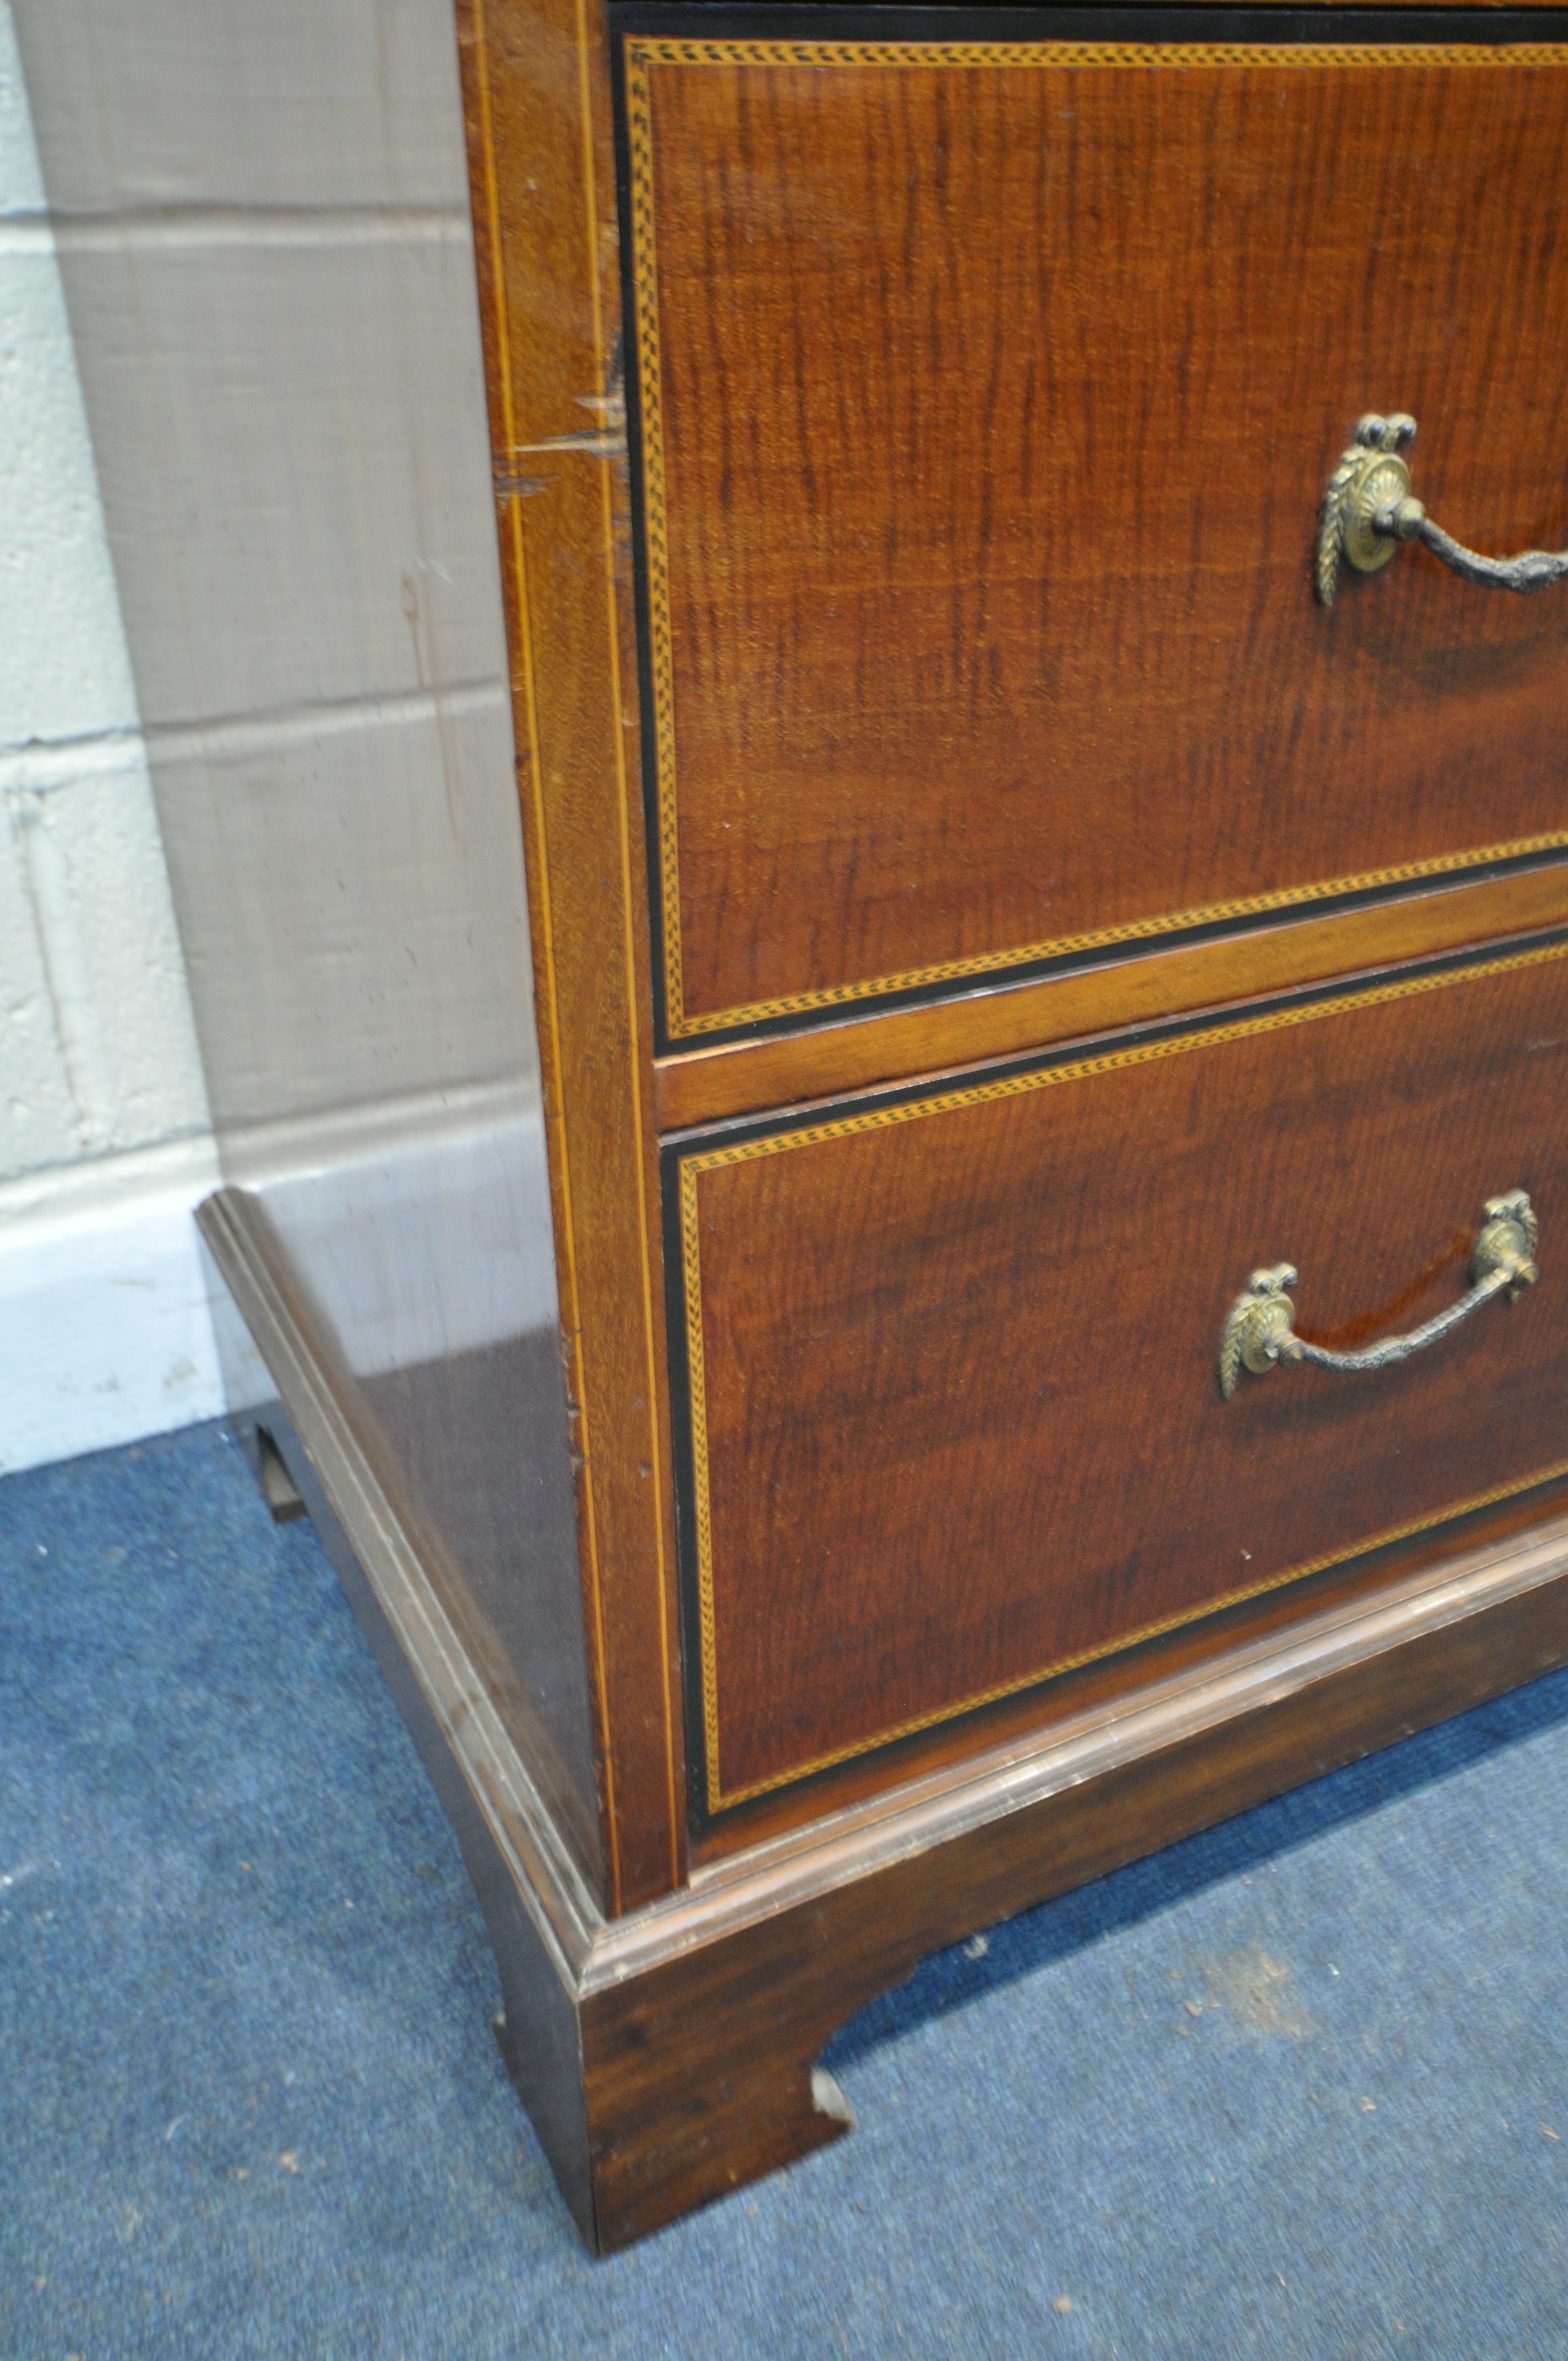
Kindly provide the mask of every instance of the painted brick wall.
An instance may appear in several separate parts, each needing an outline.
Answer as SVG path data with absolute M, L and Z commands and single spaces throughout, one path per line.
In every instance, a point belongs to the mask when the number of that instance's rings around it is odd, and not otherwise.
M 0 1003 L 5 1019 L 0 1179 L 200 1133 L 207 1128 L 203 1088 L 83 410 L 8 7 L 0 5 L 0 777 L 5 828 L 0 841 Z
M 0 230 L 59 268 L 49 296 L 63 369 L 62 294 L 74 346 L 73 457 L 47 463 L 98 581 L 108 631 L 108 547 L 141 726 L 137 738 L 124 654 L 86 666 L 97 704 L 18 722 L 18 739 L 53 734 L 49 791 L 25 807 L 60 815 L 53 904 L 8 850 L 16 950 L 16 1170 L 45 1227 L 69 1202 L 107 1239 L 124 1194 L 95 1180 L 137 1163 L 163 1176 L 165 1275 L 188 1242 L 192 1155 L 211 1158 L 138 755 L 144 746 L 225 1177 L 258 1190 L 316 1181 L 330 1199 L 301 1278 L 318 1305 L 343 1278 L 343 1254 L 377 1256 L 375 1316 L 346 1356 L 415 1348 L 432 1321 L 445 1338 L 500 1333 L 482 1250 L 434 1280 L 389 1241 L 393 1208 L 443 1206 L 442 1236 L 477 1238 L 476 1133 L 503 1135 L 509 1245 L 547 1226 L 526 908 L 452 0 L 4 0 L 12 12 L 41 173 L 17 141 Z M 145 1373 L 166 1423 L 199 1395 L 201 1355 L 187 1347 Z M 56 1393 L 104 1406 L 112 1378 L 63 1372 Z M 47 1290 L 36 1293 L 35 1360 L 57 1332 Z M 0 1397 L 0 1464 L 17 1463 Z
M 9 8 L 0 0 L 0 1469 L 99 1447 L 217 1410 L 216 1377 L 189 1224 L 189 1204 L 213 1177 L 206 1100 L 78 377 Z

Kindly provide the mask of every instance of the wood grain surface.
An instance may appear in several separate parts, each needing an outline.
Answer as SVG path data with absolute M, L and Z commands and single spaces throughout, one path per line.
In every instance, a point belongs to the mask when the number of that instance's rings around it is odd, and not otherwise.
M 970 1776 L 974 1764 L 998 1750 L 1039 1748 L 1086 1715 L 1109 1717 L 1135 1709 L 1171 1679 L 1218 1677 L 1238 1650 L 1288 1640 L 1323 1615 L 1368 1608 L 1407 1580 L 1437 1581 L 1442 1568 L 1534 1536 L 1543 1525 L 1561 1521 L 1568 1499 L 1568 1477 L 1519 1493 L 1289 1583 L 1163 1631 L 1146 1642 L 1098 1657 L 1042 1685 L 1004 1696 L 970 1713 L 933 1724 L 891 1744 L 847 1759 L 806 1779 L 771 1789 L 711 1818 L 694 1833 L 691 1860 L 699 1877 L 750 1853 L 765 1857 L 784 1847 L 806 1845 L 848 1811 L 889 1809 L 889 1797 Z
M 501 2048 L 584 2236 L 603 2250 L 627 2242 L 847 2129 L 823 2103 L 811 2062 L 829 2032 L 929 1949 L 1561 1664 L 1568 1651 L 1568 1524 L 1537 1499 L 1530 1531 L 1498 1510 L 1384 1564 L 1374 1585 L 1320 1589 L 1292 1616 L 1232 1631 L 1219 1653 L 1163 1659 L 1129 1696 L 1085 1686 L 1046 1730 L 991 1725 L 965 1754 L 849 1808 L 818 1808 L 812 1826 L 709 1868 L 686 1890 L 609 1919 L 597 1906 L 475 1664 L 446 1622 L 422 1544 L 379 1479 L 377 1441 L 354 1418 L 295 1294 L 280 1279 L 256 1199 L 231 1188 L 206 1202 L 201 1225 L 283 1399 L 267 1409 L 279 1446 L 391 1685 L 456 1832 L 495 1945 L 505 2010 Z
M 656 1121 L 664 1133 L 904 1079 L 912 1079 L 1160 1016 L 1216 1007 L 1254 995 L 1353 973 L 1568 922 L 1568 862 L 1561 861 L 1476 883 L 1442 884 L 1410 896 L 1335 914 L 1297 917 L 1181 947 L 1146 947 L 1047 978 L 978 988 L 958 996 L 873 1015 L 856 1010 L 823 1027 L 690 1049 L 656 1061 Z
M 1421 550 L 1317 608 L 1310 563 L 1322 486 L 1363 410 L 1404 408 L 1417 415 L 1416 489 L 1449 531 L 1498 553 L 1568 541 L 1568 50 L 978 51 L 703 42 L 629 43 L 638 324 L 668 1028 L 672 1040 L 1041 956 L 1568 834 L 1561 715 L 1568 596 L 1518 599 L 1463 585 Z
M 590 1966 L 580 2021 L 598 2244 L 620 2246 L 844 2133 L 849 2124 L 818 2103 L 811 2062 L 847 2014 L 905 1977 L 924 1952 L 1047 1897 L 1560 1665 L 1568 1654 L 1568 1600 L 1561 1528 L 1539 1554 L 1554 1572 L 1525 1591 L 1505 1590 L 1506 1557 L 1394 1606 L 1332 1664 L 1317 1662 L 1310 1625 L 1254 1668 L 1249 1696 L 1224 1697 L 1223 1675 L 1144 1718 L 1134 1715 L 1019 1763 L 1016 1784 L 999 1778 L 964 1827 L 960 1797 L 933 1795 L 875 1829 L 822 1830 L 807 1853 L 742 1879 L 769 1902 L 726 1927 L 728 1896 L 715 1879 L 657 1941 L 627 1955 L 612 1936 Z
M 636 784 L 638 756 L 627 488 L 614 360 L 619 293 L 608 66 L 602 38 L 571 0 L 460 0 L 458 18 L 532 928 L 586 1628 L 594 1687 L 607 1906 L 614 1912 L 669 1889 L 685 1875 L 684 1773 L 652 1096 L 647 884 Z
M 802 1125 L 670 1151 L 667 1184 L 679 1193 L 692 1399 L 693 1669 L 701 1668 L 708 1806 L 742 1797 L 1563 1467 L 1568 1339 L 1552 1242 L 1568 1214 L 1568 948 L 1558 942 L 1503 960 L 1441 969 L 1204 1028 L 1172 1027 L 1136 1042 L 926 1094 L 899 1093 Z M 1489 1195 L 1526 1186 L 1541 1216 L 1543 1282 L 1517 1307 L 1493 1306 L 1427 1356 L 1374 1378 L 1278 1371 L 1220 1400 L 1214 1367 L 1223 1314 L 1256 1264 L 1294 1261 L 1301 1333 L 1414 1325 L 1467 1285 L 1465 1238 Z

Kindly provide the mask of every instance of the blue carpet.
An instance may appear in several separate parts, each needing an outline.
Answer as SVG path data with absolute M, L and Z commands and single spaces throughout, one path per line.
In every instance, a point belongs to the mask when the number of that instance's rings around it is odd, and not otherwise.
M 6 2361 L 513 2361 L 513 2356 L 824 2361 L 824 2356 L 1124 2356 L 1132 2361 L 1568 2356 L 1568 1676 L 1557 1676 L 945 1954 L 845 2031 L 830 2058 L 861 2121 L 849 2141 L 606 2264 L 584 2256 L 492 2046 L 497 1991 L 479 1919 L 436 1802 L 309 1526 L 273 1529 L 224 1430 L 214 1426 L 0 1483 L 0 2353 Z

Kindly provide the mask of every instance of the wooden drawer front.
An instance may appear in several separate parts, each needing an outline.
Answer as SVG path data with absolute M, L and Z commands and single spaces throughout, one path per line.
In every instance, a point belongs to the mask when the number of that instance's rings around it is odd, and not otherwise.
M 1568 48 L 1237 47 L 685 40 L 638 36 L 626 41 L 631 247 L 663 987 L 669 1040 L 813 1012 L 1568 840 L 1562 708 L 1568 589 L 1521 599 L 1465 585 L 1419 547 L 1320 608 L 1311 557 L 1323 487 L 1364 411 L 1414 412 L 1416 489 L 1452 533 L 1498 554 L 1568 538 Z
M 682 1418 L 690 1670 L 710 1811 L 1542 1477 L 1568 1463 L 1568 942 L 1532 950 L 1121 1042 L 1102 1054 L 1008 1070 L 963 1088 L 899 1093 L 790 1128 L 755 1126 L 666 1149 L 677 1417 Z M 1418 1359 L 1370 1376 L 1277 1368 L 1221 1400 L 1216 1361 L 1224 1313 L 1255 1266 L 1293 1262 L 1301 1333 L 1331 1345 L 1411 1327 L 1464 1292 L 1475 1225 L 1488 1197 L 1526 1188 L 1541 1218 L 1542 1280 L 1518 1303 L 1492 1302 Z

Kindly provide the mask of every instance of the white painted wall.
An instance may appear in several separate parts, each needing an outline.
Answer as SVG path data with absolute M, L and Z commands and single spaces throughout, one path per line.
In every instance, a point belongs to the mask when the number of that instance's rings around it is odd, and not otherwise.
M 222 1401 L 190 1210 L 215 1179 L 215 1161 L 184 972 L 56 254 L 8 5 L 0 0 L 0 1471 L 100 1448 L 216 1412 Z

